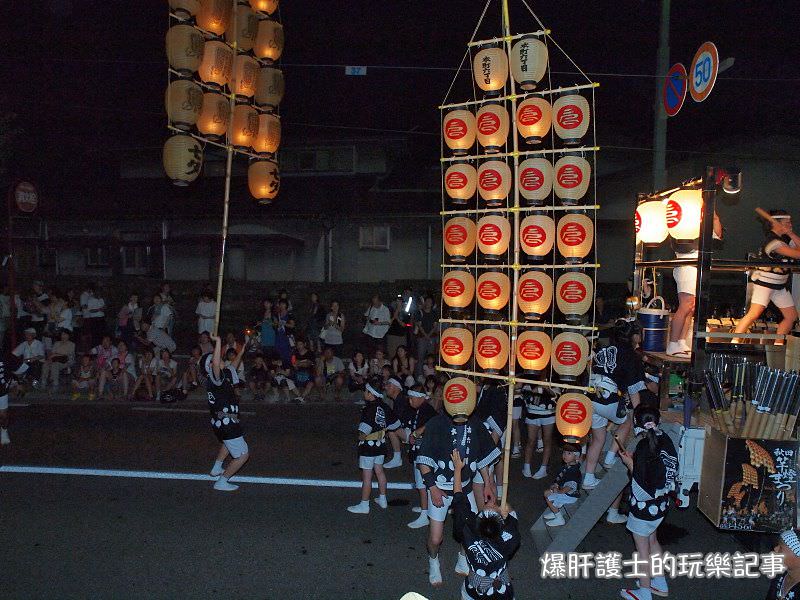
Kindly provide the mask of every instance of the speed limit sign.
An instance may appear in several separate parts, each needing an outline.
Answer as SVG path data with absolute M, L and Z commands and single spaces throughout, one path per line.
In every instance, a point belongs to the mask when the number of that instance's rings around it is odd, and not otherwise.
M 707 98 L 713 89 L 717 76 L 719 68 L 719 56 L 718 51 L 714 43 L 710 42 L 705 42 L 700 47 L 694 56 L 688 76 L 690 85 L 689 86 L 690 93 L 694 101 L 701 102 Z

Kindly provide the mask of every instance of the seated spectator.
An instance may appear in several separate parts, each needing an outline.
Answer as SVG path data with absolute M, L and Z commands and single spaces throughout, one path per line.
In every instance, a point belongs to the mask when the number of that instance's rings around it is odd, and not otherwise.
M 200 346 L 195 346 L 191 351 L 189 361 L 181 381 L 181 385 L 184 395 L 197 388 L 202 384 L 205 384 L 205 372 L 201 365 L 201 362 L 203 354 Z
M 167 282 L 165 282 L 161 285 L 159 294 L 162 300 L 163 304 L 169 308 L 169 317 L 168 317 L 166 330 L 169 336 L 173 337 L 173 329 L 176 316 L 176 301 L 171 292 L 171 285 Z
M 345 381 L 345 367 L 343 362 L 339 357 L 335 356 L 332 347 L 326 347 L 317 367 L 317 385 L 322 389 L 329 389 L 332 385 L 335 400 L 340 400 Z
M 217 304 L 212 295 L 210 290 L 206 289 L 202 293 L 197 305 L 196 309 L 198 333 L 209 332 L 214 329 L 214 323 L 216 315 Z
M 97 383 L 97 370 L 91 354 L 83 354 L 79 366 L 75 369 L 72 385 L 72 400 L 76 400 L 80 397 L 81 393 L 86 393 L 89 401 L 95 400 L 95 394 Z
M 172 338 L 168 336 L 166 332 L 153 326 L 147 321 L 141 322 L 141 331 L 136 337 L 137 343 L 143 348 L 152 350 L 154 354 L 162 349 L 174 352 L 176 348 L 176 344 Z
M 208 354 L 214 352 L 214 346 L 210 339 L 210 330 L 208 331 L 201 332 L 198 338 L 198 345 L 200 349 L 202 355 Z
M 103 370 L 100 375 L 100 380 L 98 384 L 98 392 L 100 400 L 107 399 L 113 401 L 127 398 L 128 384 L 128 375 L 121 365 L 119 357 L 113 357 L 111 361 L 109 368 Z
M 253 395 L 253 399 L 257 401 L 265 401 L 266 395 L 270 388 L 270 371 L 262 354 L 256 354 L 253 365 L 248 374 L 248 381 L 250 389 Z
M 155 379 L 156 399 L 161 401 L 164 393 L 173 390 L 177 387 L 177 362 L 173 359 L 170 350 L 162 349 L 156 365 L 155 374 Z
M 228 366 L 233 366 L 235 360 L 239 353 L 238 351 L 231 347 L 230 347 L 224 352 L 223 361 L 223 365 L 227 367 Z M 245 370 L 244 366 L 243 361 L 239 361 L 238 366 L 236 368 L 237 374 L 241 383 L 245 382 Z
M 265 299 L 262 304 L 263 312 L 256 326 L 260 329 L 260 336 L 261 350 L 267 360 L 275 355 L 275 346 L 276 336 L 275 323 L 273 311 L 273 305 L 270 299 Z
M 366 362 L 364 353 L 357 349 L 348 367 L 349 373 L 349 381 L 348 386 L 351 393 L 364 390 L 366 381 L 369 375 L 369 366 Z
M 380 376 L 384 367 L 390 365 L 390 362 L 385 357 L 384 349 L 378 348 L 373 351 L 373 357 L 370 361 L 369 373 L 370 377 Z
M 75 345 L 70 339 L 70 333 L 66 330 L 62 330 L 60 334 L 60 340 L 55 342 L 44 363 L 42 369 L 42 386 L 46 389 L 50 378 L 52 392 L 57 393 L 59 385 L 59 378 L 62 371 L 74 367 L 75 357 Z
M 428 354 L 425 359 L 421 372 L 421 383 L 427 382 L 428 377 L 436 375 L 436 357 L 432 354 Z
M 390 365 L 386 365 L 381 369 L 380 374 L 382 389 L 385 387 L 389 379 L 395 376 Z
M 92 349 L 91 353 L 94 358 L 98 373 L 110 368 L 111 359 L 112 359 L 118 356 L 118 349 L 112 345 L 112 341 L 110 336 L 104 335 L 100 344 Z
M 38 381 L 41 375 L 42 367 L 46 357 L 45 349 L 43 343 L 36 338 L 37 333 L 35 328 L 30 327 L 24 330 L 24 335 L 25 339 L 13 350 L 12 354 L 17 357 L 22 359 L 29 368 L 28 372 L 33 379 L 33 383 L 34 387 L 38 386 Z
M 429 397 L 432 405 L 437 412 L 441 412 L 443 400 L 443 387 L 440 383 L 438 375 L 429 375 L 425 381 L 425 390 Z
M 293 393 L 295 401 L 303 403 L 304 399 L 300 395 L 297 387 L 293 379 L 292 369 L 284 365 L 282 358 L 275 356 L 272 361 L 272 369 L 274 372 L 273 381 L 273 385 L 280 389 L 286 390 L 285 401 L 289 400 L 289 393 Z
M 154 391 L 155 387 L 154 378 L 157 366 L 157 362 L 152 349 L 146 349 L 139 359 L 138 368 L 139 377 L 138 377 L 131 393 L 131 399 L 134 400 L 137 398 L 137 391 L 143 386 L 146 394 L 143 399 L 151 402 L 154 398 Z
M 405 387 L 412 387 L 415 383 L 414 375 L 416 368 L 416 359 L 408 354 L 406 346 L 401 344 L 397 348 L 395 355 L 392 360 L 392 364 L 393 370 Z
M 298 389 L 302 390 L 299 396 L 299 400 L 302 401 L 307 397 L 313 388 L 314 384 L 315 362 L 315 357 L 313 352 L 307 348 L 305 340 L 299 339 L 296 343 L 296 348 L 291 357 L 291 364 L 294 370 L 294 382 Z
M 162 330 L 166 332 L 173 314 L 171 307 L 163 301 L 161 294 L 155 294 L 152 299 L 152 304 L 148 310 L 148 319 L 153 328 Z
M 325 318 L 322 330 L 320 334 L 321 340 L 326 346 L 333 346 L 340 349 L 343 343 L 343 332 L 346 325 L 346 321 L 344 315 L 340 309 L 339 301 L 331 301 L 330 310 Z
M 291 301 L 288 296 L 288 293 L 286 289 L 281 289 L 278 294 L 278 303 L 285 302 L 287 311 L 291 314 L 293 311 L 293 306 Z

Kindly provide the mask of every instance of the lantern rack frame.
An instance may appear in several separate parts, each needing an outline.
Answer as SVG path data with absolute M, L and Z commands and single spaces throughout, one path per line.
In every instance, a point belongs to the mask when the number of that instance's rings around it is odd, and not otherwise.
M 522 264 L 518 263 L 506 264 L 496 263 L 498 264 L 471 264 L 467 263 L 457 264 L 449 264 L 445 263 L 440 265 L 441 268 L 452 270 L 475 269 L 485 269 L 489 270 L 496 269 L 507 269 L 517 271 L 521 270 L 534 269 L 542 270 L 549 269 L 579 270 L 584 269 L 598 269 L 601 265 L 598 263 L 552 264 Z
M 487 378 L 507 382 L 512 392 L 515 384 L 520 383 L 559 389 L 565 389 L 576 390 L 589 393 L 594 392 L 595 388 L 576 385 L 566 382 L 561 382 L 555 383 L 547 381 L 530 379 L 523 377 L 510 376 L 493 373 L 471 371 L 439 366 L 435 369 L 440 372 L 457 375 L 467 375 L 475 377 Z
M 444 157 L 440 158 L 440 162 L 445 163 L 469 161 L 470 160 L 487 160 L 505 158 L 512 158 L 532 156 L 540 156 L 558 154 L 573 154 L 595 152 L 599 151 L 600 147 L 596 146 L 590 147 L 580 146 L 582 147 L 568 147 L 527 151 L 517 151 L 504 153 L 486 154 L 482 154 L 463 156 Z M 516 133 L 516 125 L 514 128 Z
M 491 325 L 514 327 L 523 327 L 572 330 L 589 331 L 599 331 L 599 328 L 595 326 L 545 323 L 524 321 L 503 321 L 481 320 L 469 320 L 449 318 L 440 318 L 440 322 L 452 324 L 462 324 Z
M 512 35 L 468 42 L 467 46 L 471 48 L 473 47 L 512 41 L 526 37 L 543 37 L 553 33 L 549 28 L 529 33 Z
M 592 83 L 561 87 L 552 89 L 510 94 L 505 96 L 498 96 L 487 98 L 461 102 L 440 105 L 438 108 L 442 110 L 472 106 L 490 103 L 496 103 L 506 101 L 524 100 L 530 97 L 561 94 L 566 92 L 597 88 L 601 87 L 599 82 L 593 82 Z
M 270 153 L 258 154 L 234 148 L 235 146 L 226 144 L 209 138 L 205 136 L 187 131 L 181 130 L 169 124 L 168 129 L 179 134 L 188 135 L 197 140 L 219 148 L 227 150 L 230 149 L 235 153 L 246 156 L 255 160 L 269 160 L 276 161 L 277 157 L 276 153 Z
M 544 211 L 558 212 L 598 210 L 602 207 L 596 205 L 572 205 L 550 206 L 536 206 L 502 207 L 479 209 L 457 209 L 440 211 L 440 215 L 474 214 L 495 213 L 499 211 L 507 212 L 511 213 L 516 212 L 546 212 Z

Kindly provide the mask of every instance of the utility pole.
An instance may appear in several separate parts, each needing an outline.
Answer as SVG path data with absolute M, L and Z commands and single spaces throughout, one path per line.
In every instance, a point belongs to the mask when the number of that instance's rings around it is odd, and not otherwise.
M 653 190 L 660 190 L 666 188 L 666 152 L 667 130 L 667 117 L 662 104 L 663 87 L 666 82 L 666 77 L 669 67 L 669 38 L 670 0 L 661 0 L 661 10 L 659 32 L 659 43 L 657 56 L 655 100 L 654 107 L 654 130 L 653 147 L 654 151 L 653 160 Z

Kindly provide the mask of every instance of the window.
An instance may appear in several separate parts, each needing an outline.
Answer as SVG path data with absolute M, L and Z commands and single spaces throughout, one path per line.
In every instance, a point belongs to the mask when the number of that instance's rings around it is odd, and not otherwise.
M 390 250 L 390 226 L 361 226 L 359 229 L 359 249 Z
M 150 253 L 150 246 L 124 246 L 121 248 L 122 260 L 122 266 L 123 274 L 146 274 L 148 267 L 148 260 Z
M 37 248 L 38 260 L 38 266 L 41 268 L 51 268 L 57 265 L 58 254 L 56 248 Z
M 105 267 L 109 266 L 109 251 L 107 247 L 93 247 L 85 249 L 86 263 L 86 267 Z

